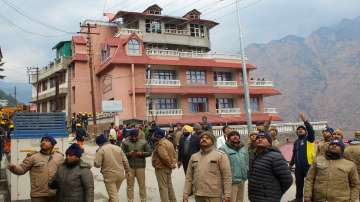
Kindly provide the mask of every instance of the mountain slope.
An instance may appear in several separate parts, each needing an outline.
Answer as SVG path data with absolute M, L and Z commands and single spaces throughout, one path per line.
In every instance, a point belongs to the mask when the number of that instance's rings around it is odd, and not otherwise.
M 276 86 L 283 94 L 268 99 L 268 105 L 278 107 L 280 113 L 285 120 L 295 120 L 299 111 L 305 111 L 314 120 L 328 120 L 331 127 L 339 127 L 352 131 L 360 128 L 360 106 L 358 103 L 360 99 L 360 17 L 351 20 L 346 19 L 334 26 L 320 28 L 305 38 L 294 36 L 288 36 L 281 39 L 272 41 L 266 44 L 253 44 L 247 47 L 246 52 L 251 62 L 257 65 L 259 69 L 255 74 L 256 77 L 264 77 L 274 81 Z
M 31 101 L 31 97 L 32 91 L 31 93 L 32 88 L 30 84 L 24 83 L 16 83 L 1 81 L 0 79 L 0 90 L 2 90 L 6 93 L 9 94 L 14 95 L 14 88 L 16 85 L 17 96 L 16 94 L 17 99 L 19 102 L 28 103 Z
M 0 90 L 0 100 L 4 100 L 2 99 L 8 100 L 8 106 L 16 106 L 17 102 L 11 95 L 7 95 L 4 91 Z

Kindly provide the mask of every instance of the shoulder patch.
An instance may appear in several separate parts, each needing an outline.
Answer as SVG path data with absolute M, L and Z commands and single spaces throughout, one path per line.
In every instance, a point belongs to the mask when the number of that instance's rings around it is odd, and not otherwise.
M 27 157 L 29 157 L 37 153 L 40 153 L 38 151 L 35 151 L 27 153 Z
M 216 149 L 216 151 L 222 154 L 226 154 L 225 155 L 227 154 L 222 150 Z
M 64 156 L 64 155 L 62 152 L 58 151 L 54 151 L 54 155 L 56 153 L 61 155 Z

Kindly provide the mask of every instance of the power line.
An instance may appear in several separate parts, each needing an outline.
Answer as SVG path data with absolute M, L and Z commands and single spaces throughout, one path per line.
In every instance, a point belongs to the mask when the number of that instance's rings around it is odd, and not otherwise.
M 1 0 L 2 2 L 11 8 L 19 14 L 28 19 L 39 24 L 54 30 L 68 34 L 76 34 L 75 32 L 71 32 L 57 28 L 57 27 L 47 24 L 32 17 L 26 14 L 22 11 L 16 7 L 5 0 Z
M 25 29 L 18 25 L 14 23 L 10 20 L 4 16 L 0 14 L 0 18 L 1 18 L 5 21 L 10 25 L 17 28 L 18 29 L 26 33 L 39 36 L 47 38 L 54 38 L 63 36 L 65 35 L 47 35 L 31 31 Z
M 254 6 L 258 4 L 264 0 L 257 0 L 257 1 L 253 3 L 239 8 L 241 10 Z M 220 16 L 215 18 L 215 20 L 218 20 L 226 16 L 231 15 L 235 13 L 236 13 L 236 9 L 234 10 L 233 11 Z

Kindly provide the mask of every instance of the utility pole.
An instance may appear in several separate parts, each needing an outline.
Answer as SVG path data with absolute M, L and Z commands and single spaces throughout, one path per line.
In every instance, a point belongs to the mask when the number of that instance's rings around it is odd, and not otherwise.
M 95 34 L 97 35 L 100 33 L 95 33 L 91 32 L 91 28 L 96 28 L 96 24 L 95 26 L 93 26 L 88 23 L 85 25 L 80 25 L 81 28 L 87 28 L 87 31 L 85 32 L 79 32 L 77 33 L 86 34 L 87 36 L 87 43 L 89 62 L 88 60 L 89 68 L 90 82 L 91 88 L 91 92 L 90 90 L 91 96 L 92 106 L 93 124 L 93 131 L 95 135 L 96 133 L 96 118 L 95 99 L 94 93 L 93 68 L 93 59 L 92 46 L 91 35 Z
M 36 99 L 35 104 L 36 102 L 37 107 L 36 111 L 39 112 L 39 110 L 40 106 L 38 102 L 39 98 L 39 68 L 37 67 L 27 67 L 27 73 L 29 77 L 29 81 L 30 85 L 32 81 L 32 77 L 35 76 L 36 76 Z
M 14 97 L 17 102 L 17 97 L 16 86 L 14 86 Z
M 238 25 L 239 43 L 241 52 L 242 68 L 242 76 L 244 92 L 244 96 L 245 106 L 247 118 L 247 124 L 248 132 L 249 134 L 252 130 L 252 122 L 250 104 L 250 100 L 248 83 L 247 76 L 246 64 L 245 57 L 245 53 L 243 39 L 243 30 L 240 19 L 240 8 L 239 6 L 240 0 L 236 0 L 236 1 L 237 21 Z

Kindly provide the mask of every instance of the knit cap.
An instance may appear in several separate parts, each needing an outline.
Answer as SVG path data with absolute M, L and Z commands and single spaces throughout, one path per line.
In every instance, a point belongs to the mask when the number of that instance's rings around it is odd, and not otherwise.
M 268 141 L 271 146 L 272 144 L 272 139 L 271 135 L 267 132 L 263 131 L 261 131 L 257 134 L 257 138 L 261 137 L 265 137 Z
M 65 154 L 67 155 L 71 154 L 69 155 L 74 155 L 80 158 L 82 156 L 83 150 L 84 149 L 81 149 L 80 145 L 75 143 L 73 143 L 73 145 L 72 143 L 68 149 L 67 149 Z

